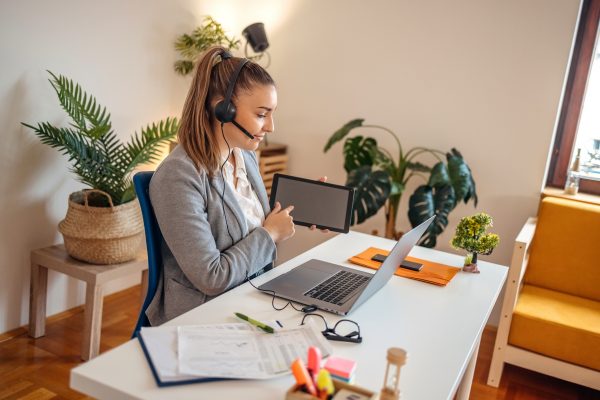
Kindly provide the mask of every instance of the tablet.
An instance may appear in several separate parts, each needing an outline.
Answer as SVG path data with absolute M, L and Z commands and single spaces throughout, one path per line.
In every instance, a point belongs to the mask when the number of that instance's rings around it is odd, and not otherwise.
M 290 214 L 295 224 L 309 227 L 313 225 L 320 229 L 327 229 L 337 232 L 348 233 L 351 219 L 354 193 L 354 188 L 322 182 L 317 180 L 312 180 L 276 173 L 274 177 L 271 191 L 270 204 L 272 209 L 278 200 L 283 209 L 293 204 L 294 208 Z

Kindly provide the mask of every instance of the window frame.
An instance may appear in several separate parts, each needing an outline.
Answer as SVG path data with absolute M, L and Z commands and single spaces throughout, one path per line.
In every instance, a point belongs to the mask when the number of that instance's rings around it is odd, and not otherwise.
M 583 0 L 577 33 L 569 69 L 568 77 L 557 127 L 556 136 L 551 154 L 551 158 L 546 185 L 553 187 L 564 187 L 577 131 L 578 124 L 583 104 L 586 86 L 594 53 L 600 17 L 600 0 Z M 583 178 L 580 182 L 580 192 L 600 195 L 600 181 L 584 180 Z

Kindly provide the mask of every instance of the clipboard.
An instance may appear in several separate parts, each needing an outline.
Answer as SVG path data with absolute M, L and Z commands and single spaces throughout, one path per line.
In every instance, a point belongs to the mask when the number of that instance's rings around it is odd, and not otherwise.
M 156 383 L 160 387 L 166 387 L 189 384 L 198 383 L 227 380 L 236 380 L 234 379 L 207 377 L 177 377 L 169 379 L 164 379 L 159 375 L 157 366 L 155 364 L 147 346 L 141 334 L 141 330 L 136 333 L 136 336 L 140 344 Z

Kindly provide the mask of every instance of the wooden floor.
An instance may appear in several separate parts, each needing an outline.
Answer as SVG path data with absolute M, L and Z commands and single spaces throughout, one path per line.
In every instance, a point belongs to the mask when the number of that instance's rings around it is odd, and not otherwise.
M 0 343 L 0 399 L 84 399 L 89 398 L 69 388 L 69 370 L 80 363 L 81 332 L 83 323 L 82 307 L 63 313 L 56 317 L 49 318 L 46 329 L 46 336 L 38 339 L 29 338 L 24 330 L 17 336 Z M 505 368 L 500 387 L 496 389 L 485 385 L 491 357 L 495 333 L 494 329 L 486 329 L 483 335 L 470 399 L 484 400 L 493 399 L 528 400 L 546 399 L 577 400 L 600 399 L 600 392 L 509 365 Z M 105 297 L 101 343 L 101 353 L 128 340 L 137 318 L 140 293 L 140 286 Z

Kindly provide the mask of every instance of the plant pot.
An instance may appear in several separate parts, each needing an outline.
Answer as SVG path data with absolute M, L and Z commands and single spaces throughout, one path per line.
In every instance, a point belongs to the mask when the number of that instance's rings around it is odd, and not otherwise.
M 478 268 L 477 263 L 469 263 L 471 264 L 464 265 L 462 269 L 463 272 L 478 273 L 480 273 L 480 271 Z
M 134 259 L 138 253 L 143 240 L 143 222 L 139 205 L 137 199 L 114 207 L 112 200 L 108 194 L 99 190 L 92 189 L 72 193 L 69 197 L 69 204 L 66 218 L 59 223 L 58 229 L 63 236 L 67 253 L 73 258 L 93 264 L 112 264 L 125 262 Z M 108 199 L 109 207 L 96 207 L 89 205 L 88 196 L 93 193 L 103 194 Z

